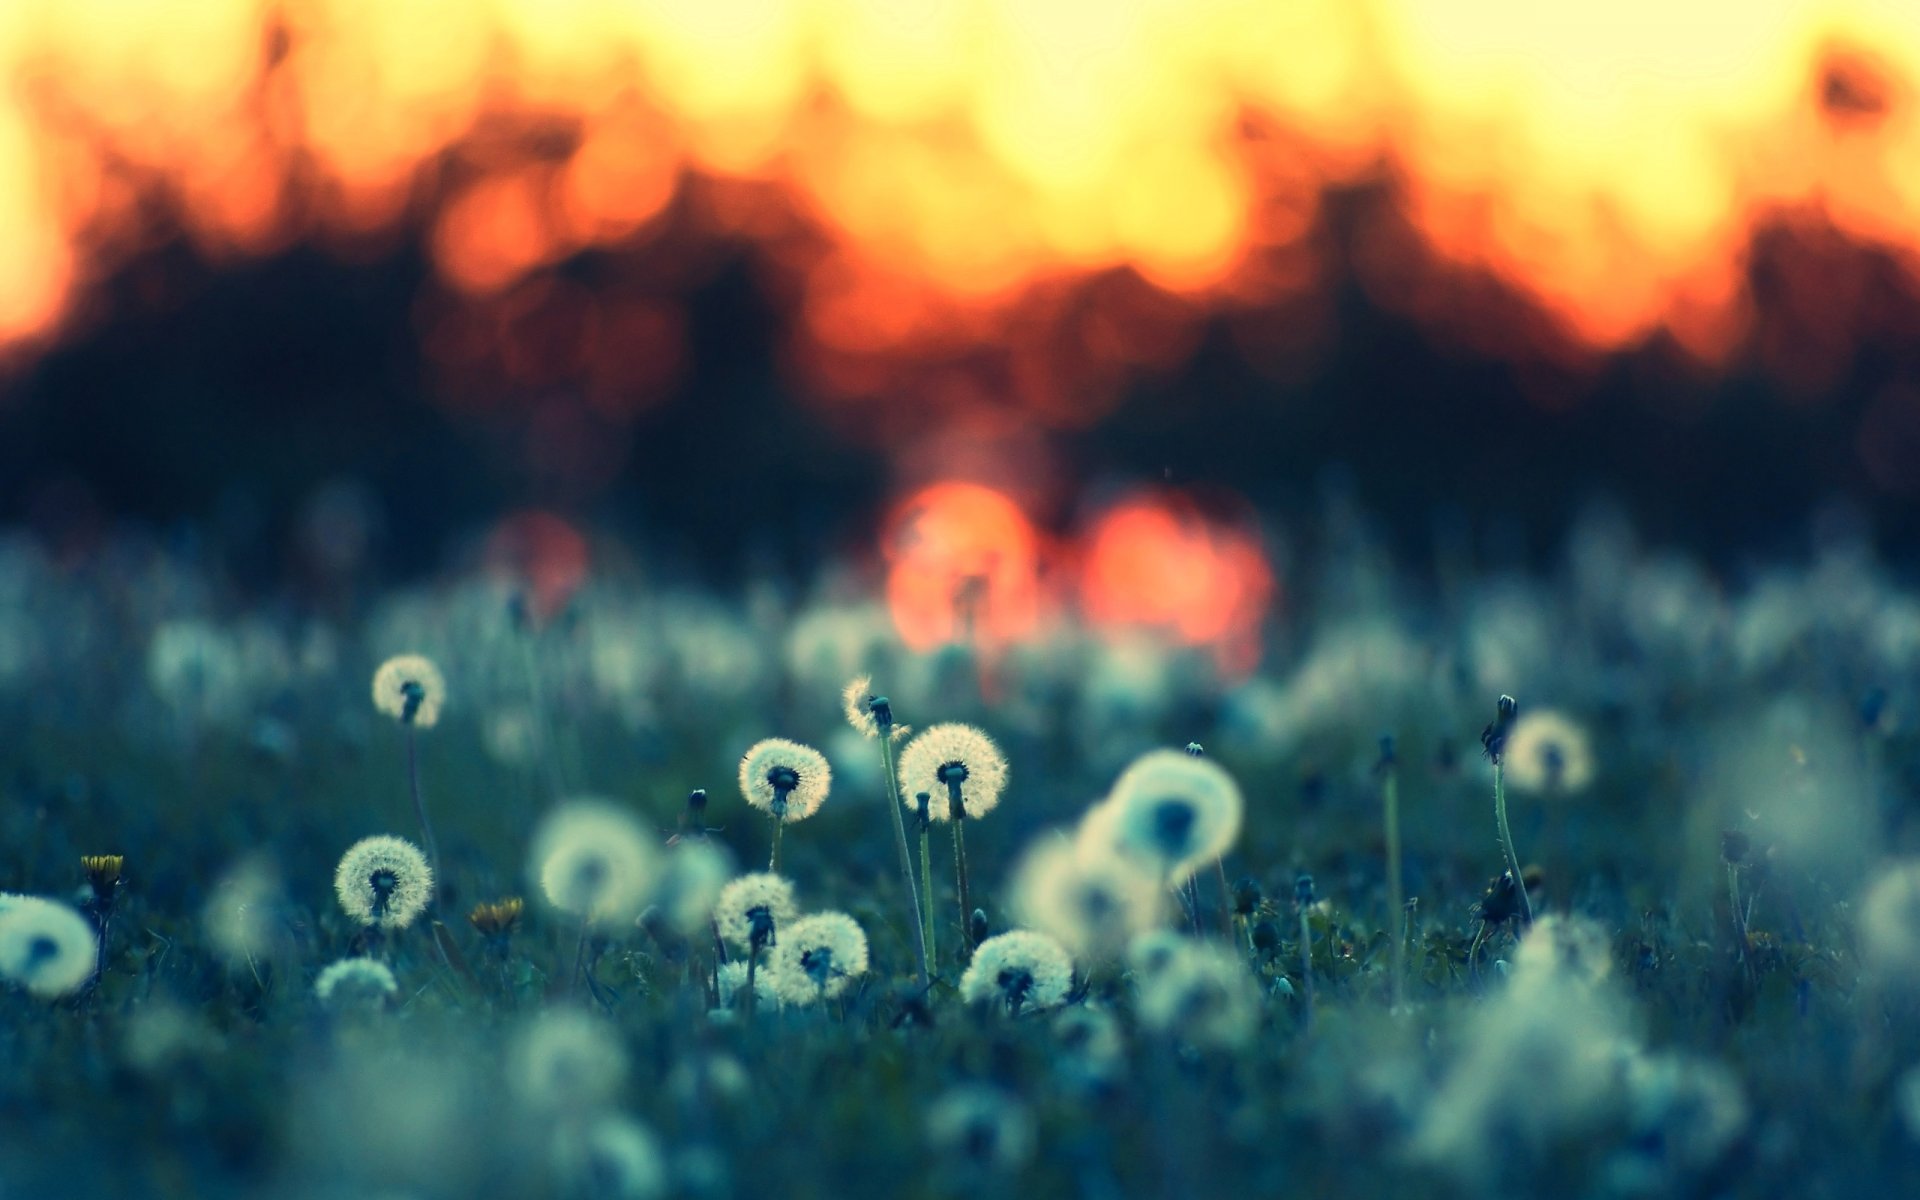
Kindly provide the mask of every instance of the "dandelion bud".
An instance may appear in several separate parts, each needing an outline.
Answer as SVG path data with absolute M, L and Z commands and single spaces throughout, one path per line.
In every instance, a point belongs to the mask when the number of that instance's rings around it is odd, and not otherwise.
M 1395 740 L 1393 734 L 1382 734 L 1379 739 L 1379 756 L 1377 768 L 1383 770 L 1396 765 L 1397 759 Z
M 1243 877 L 1234 886 L 1232 896 L 1233 910 L 1236 915 L 1245 918 L 1250 918 L 1258 909 L 1264 899 L 1262 890 L 1258 882 L 1250 877 Z
M 509 896 L 493 902 L 477 904 L 468 914 L 469 921 L 475 930 L 490 942 L 503 945 L 517 927 L 524 911 L 524 900 L 517 896 Z
M 93 902 L 96 907 L 103 908 L 110 906 L 121 880 L 124 858 L 119 855 L 94 855 L 83 857 L 81 861 L 83 871 L 93 895 Z
M 1751 838 L 1745 831 L 1734 829 L 1724 830 L 1721 836 L 1721 856 L 1724 862 L 1730 866 L 1739 866 L 1746 862 L 1751 850 Z
M 1280 945 L 1280 936 L 1277 926 L 1271 921 L 1262 920 L 1255 925 L 1252 932 L 1252 943 L 1263 958 L 1270 958 L 1278 952 Z
M 969 932 L 971 945 L 978 945 L 988 939 L 989 925 L 987 917 L 983 909 L 975 908 L 969 917 Z
M 1295 887 L 1295 896 L 1296 904 L 1302 908 L 1310 908 L 1315 902 L 1316 897 L 1314 880 L 1311 874 L 1303 873 L 1297 877 Z
M 1497 701 L 1495 719 L 1485 727 L 1481 738 L 1485 755 L 1493 762 L 1498 763 L 1502 761 L 1508 737 L 1517 709 L 1516 701 L 1510 696 L 1501 695 Z

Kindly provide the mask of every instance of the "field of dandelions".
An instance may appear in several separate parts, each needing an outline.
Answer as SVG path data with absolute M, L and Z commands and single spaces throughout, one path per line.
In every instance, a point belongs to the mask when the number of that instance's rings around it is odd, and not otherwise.
M 1225 678 L 1209 651 L 1085 631 L 1064 617 L 1014 644 L 903 650 L 884 609 L 845 581 L 721 596 L 610 571 L 544 613 L 501 579 L 459 574 L 322 608 L 238 600 L 216 574 L 131 538 L 78 565 L 49 562 L 25 540 L 0 540 L 0 890 L 0 1197 L 1509 1196 L 1920 1195 L 1920 597 L 1863 547 L 1839 543 L 1786 565 L 1713 572 L 1600 515 L 1577 525 L 1549 568 L 1400 574 L 1359 524 L 1332 526 L 1293 557 L 1257 672 Z

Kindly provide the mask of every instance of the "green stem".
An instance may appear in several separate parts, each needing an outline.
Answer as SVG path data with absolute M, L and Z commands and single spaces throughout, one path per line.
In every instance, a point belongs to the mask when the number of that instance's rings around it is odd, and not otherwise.
M 973 948 L 970 924 L 971 911 L 964 837 L 965 811 L 960 782 L 950 780 L 948 784 L 950 809 L 955 855 L 956 882 L 960 917 L 960 945 L 970 953 Z
M 1397 765 L 1388 764 L 1383 785 L 1391 931 L 1393 939 L 1392 970 L 1392 1004 L 1397 1009 L 1403 1004 L 1405 976 L 1405 938 L 1406 916 L 1402 875 Z
M 922 936 L 929 962 L 937 963 L 937 946 L 935 938 L 934 907 L 934 886 L 931 874 L 930 826 L 923 803 L 919 830 L 920 876 L 925 892 L 925 902 L 921 914 Z
M 773 827 L 769 871 L 776 874 L 779 872 L 782 833 L 785 822 L 777 812 L 773 819 Z
M 1516 890 L 1519 896 L 1526 925 L 1530 926 L 1534 919 L 1531 905 L 1509 827 L 1505 794 L 1503 764 L 1496 758 L 1493 765 L 1494 777 L 1494 795 L 1498 832 Z
M 1234 927 L 1233 899 L 1222 859 L 1216 858 L 1216 878 L 1220 895 L 1220 923 L 1223 936 L 1230 946 L 1235 942 Z
M 1302 957 L 1304 1002 L 1303 1009 L 1303 1026 L 1310 1030 L 1312 1025 L 1314 1002 L 1314 983 L 1311 959 L 1311 935 L 1307 906 L 1301 905 L 1299 916 L 1301 953 Z
M 886 805 L 891 812 L 904 885 L 911 909 L 920 980 L 923 987 L 930 983 L 930 950 L 927 931 L 918 890 L 915 884 L 909 847 L 891 747 L 891 724 L 881 729 L 880 736 L 887 787 Z

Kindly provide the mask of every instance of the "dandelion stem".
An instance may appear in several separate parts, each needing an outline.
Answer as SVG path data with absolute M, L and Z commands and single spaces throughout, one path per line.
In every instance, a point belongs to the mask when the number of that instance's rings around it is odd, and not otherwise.
M 960 779 L 949 778 L 947 783 L 955 854 L 955 865 L 962 947 L 970 953 L 973 948 L 970 927 L 971 912 L 964 835 L 965 808 Z
M 1533 913 L 1509 826 L 1504 783 L 1504 765 L 1497 756 L 1493 763 L 1494 797 L 1498 831 L 1501 843 L 1514 884 L 1520 899 L 1525 923 L 1530 926 L 1533 921 Z
M 1747 914 L 1742 905 L 1738 880 L 1738 866 L 1728 862 L 1727 869 L 1730 903 L 1730 914 L 1737 940 L 1737 955 L 1751 982 L 1756 976 L 1751 954 L 1751 942 L 1748 932 Z
M 904 885 L 911 908 L 920 979 L 923 987 L 930 983 L 930 946 L 918 889 L 915 882 L 892 751 L 892 726 L 889 722 L 881 727 L 880 738 L 887 788 L 886 804 L 891 812 Z
M 922 931 L 929 963 L 937 963 L 936 929 L 934 919 L 934 885 L 931 873 L 930 831 L 931 825 L 928 809 L 930 796 L 926 793 L 918 793 L 917 798 L 919 813 L 920 876 L 925 893 L 925 902 L 921 915 Z
M 444 882 L 435 838 L 425 806 L 419 776 L 416 728 L 411 724 L 406 727 L 405 749 L 408 780 L 411 797 L 419 820 L 433 878 L 436 894 Z
M 773 828 L 769 869 L 773 873 L 778 873 L 780 864 L 780 853 L 783 827 L 785 822 L 777 814 L 773 819 Z
M 1303 974 L 1303 1027 L 1310 1030 L 1312 1025 L 1314 1002 L 1314 982 L 1311 958 L 1311 936 L 1308 906 L 1302 904 L 1299 910 L 1300 939 Z
M 1399 816 L 1399 796 L 1397 763 L 1390 759 L 1385 762 L 1383 789 L 1391 932 L 1393 939 L 1392 968 L 1392 1006 L 1397 1009 L 1403 1004 L 1406 962 L 1406 916 L 1402 873 Z
M 1225 872 L 1223 859 L 1217 857 L 1215 863 L 1217 880 L 1220 896 L 1220 923 L 1223 936 L 1230 946 L 1235 942 L 1233 904 L 1231 889 Z

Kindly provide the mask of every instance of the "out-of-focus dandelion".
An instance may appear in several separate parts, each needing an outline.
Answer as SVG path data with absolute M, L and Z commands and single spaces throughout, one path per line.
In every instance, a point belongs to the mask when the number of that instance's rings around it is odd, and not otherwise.
M 420 729 L 433 727 L 438 721 L 446 690 L 444 679 L 436 664 L 419 654 L 403 654 L 388 659 L 377 668 L 372 681 L 372 698 L 377 709 L 395 718 L 405 729 L 405 756 L 408 785 L 434 876 L 439 879 L 440 867 L 437 845 L 425 806 L 419 776 L 416 733 Z
M 558 1007 L 542 1011 L 516 1035 L 508 1056 L 509 1082 L 514 1093 L 533 1111 L 555 1115 L 591 1113 L 612 1102 L 626 1081 L 629 1058 L 616 1031 L 608 1024 L 576 1008 Z
M 716 931 L 724 940 L 748 952 L 745 986 L 748 1008 L 752 1007 L 759 966 L 764 954 L 777 946 L 780 932 L 793 922 L 797 913 L 793 885 L 783 877 L 770 873 L 754 873 L 733 880 L 722 889 L 715 906 L 714 917 Z
M 1162 914 L 1164 889 L 1133 860 L 1110 851 L 1047 837 L 1029 849 L 1014 873 L 1010 904 L 1015 917 L 1026 926 L 1052 935 L 1081 960 L 1109 959 L 1123 950 L 1130 938 L 1158 925 Z
M 269 979 L 262 972 L 262 964 L 283 957 L 291 948 L 285 920 L 285 899 L 278 872 L 268 859 L 255 855 L 241 860 L 219 878 L 202 912 L 202 924 L 211 945 L 233 968 L 245 964 L 258 986 L 265 990 Z
M 784 738 L 768 738 L 754 744 L 740 760 L 739 783 L 744 798 L 752 806 L 768 813 L 774 823 L 769 871 L 778 871 L 783 826 L 803 820 L 817 812 L 826 798 L 831 785 L 831 770 L 826 758 L 813 748 Z
M 651 1200 L 666 1193 L 669 1183 L 667 1163 L 654 1134 L 644 1124 L 625 1116 L 608 1114 L 595 1118 L 582 1128 L 566 1124 L 555 1130 L 554 1154 L 560 1174 L 572 1184 L 569 1194 L 589 1195 L 614 1200 Z
M 1920 981 L 1920 860 L 1912 860 L 1888 866 L 1869 886 L 1859 907 L 1858 942 L 1862 965 L 1877 979 L 1893 985 L 1909 985 Z
M 433 874 L 426 858 L 416 846 L 401 838 L 379 834 L 357 842 L 342 856 L 335 874 L 335 891 L 342 909 L 351 918 L 369 929 L 399 930 L 408 926 L 426 910 L 432 898 Z
M 976 948 L 959 984 L 960 996 L 968 1004 L 991 1002 L 1016 1018 L 1021 1012 L 1050 1009 L 1064 1002 L 1072 989 L 1073 962 L 1065 948 L 1056 939 L 1037 931 L 1015 930 L 986 939 Z
M 7 896 L 0 905 L 0 976 L 38 997 L 54 998 L 74 993 L 94 979 L 99 957 L 95 927 L 80 913 L 66 904 L 33 896 Z
M 1589 738 L 1582 727 L 1564 714 L 1551 710 L 1534 710 L 1514 721 L 1501 754 L 1507 780 L 1516 789 L 1530 793 L 1573 794 L 1584 790 L 1593 780 L 1595 766 Z
M 670 846 L 654 901 L 666 919 L 679 934 L 690 937 L 710 927 L 718 897 L 735 872 L 733 860 L 727 852 L 711 841 L 687 841 Z
M 843 709 L 849 723 L 865 736 L 880 741 L 887 791 L 886 807 L 891 814 L 901 868 L 903 889 L 909 902 L 921 983 L 924 988 L 930 983 L 930 946 L 931 898 L 929 894 L 925 906 L 915 881 L 902 810 L 892 802 L 899 794 L 899 784 L 893 757 L 892 743 L 906 736 L 908 726 L 896 724 L 890 699 L 874 692 L 870 676 L 860 675 L 849 681 L 842 693 Z
M 1228 1050 L 1244 1046 L 1252 1037 L 1258 1021 L 1259 992 L 1254 980 L 1235 953 L 1214 943 L 1190 941 L 1172 956 L 1165 968 L 1147 977 L 1140 986 L 1139 1015 L 1142 1025 L 1198 1048 Z
M 1492 766 L 1497 830 L 1519 901 L 1525 924 L 1532 925 L 1533 914 L 1508 822 L 1505 787 L 1505 767 L 1511 737 L 1516 723 L 1517 703 L 1512 696 L 1502 695 L 1497 700 L 1495 718 L 1482 732 L 1483 749 Z
M 1510 971 L 1510 987 L 1523 988 L 1549 983 L 1556 985 L 1564 983 L 1588 987 L 1598 986 L 1612 971 L 1612 943 L 1605 930 L 1596 923 L 1584 918 L 1549 914 L 1542 917 L 1526 932 L 1513 952 Z
M 660 852 L 632 816 L 610 801 L 590 797 L 569 800 L 544 817 L 533 838 L 531 866 L 549 903 L 591 925 L 613 925 L 631 922 L 654 893 L 660 878 Z
M 1107 840 L 1115 850 L 1144 862 L 1169 884 L 1181 884 L 1203 865 L 1223 857 L 1239 834 L 1245 804 L 1233 778 L 1213 761 L 1174 750 L 1154 750 L 1134 760 L 1117 779 L 1107 800 L 1089 813 L 1082 826 L 1083 838 Z
M 1174 960 L 1190 943 L 1190 939 L 1174 931 L 1161 929 L 1139 934 L 1130 940 L 1126 949 L 1126 960 L 1128 968 L 1138 982 L 1159 974 L 1168 968 Z
M 926 1125 L 929 1144 L 940 1156 L 969 1176 L 1004 1176 L 1020 1169 L 1030 1160 L 1036 1142 L 1032 1116 L 1017 1098 L 999 1089 L 985 1085 L 972 1084 L 955 1087 L 934 1098 L 927 1110 Z
M 1615 1162 L 1608 1178 L 1621 1194 L 1670 1195 L 1683 1191 L 1682 1184 L 1712 1170 L 1730 1151 L 1749 1123 L 1749 1106 L 1737 1077 L 1721 1063 L 1673 1054 L 1634 1054 L 1628 1060 L 1625 1076 L 1625 1112 L 1630 1150 Z
M 865 933 L 852 918 L 840 912 L 823 912 L 798 918 L 782 931 L 771 964 L 778 983 L 775 989 L 787 1003 L 807 1004 L 838 997 L 868 969 L 868 945 Z
M 398 992 L 398 983 L 391 969 L 381 962 L 368 957 L 352 957 L 335 961 L 321 971 L 314 983 L 314 996 L 323 1007 L 333 1012 L 370 1011 L 384 1007 Z
M 956 880 L 963 945 L 972 946 L 968 922 L 971 910 L 964 833 L 965 820 L 985 815 L 997 806 L 1009 776 L 1006 759 L 992 739 L 979 729 L 961 723 L 942 723 L 929 727 L 907 744 L 899 759 L 899 783 L 902 801 L 918 807 L 920 795 L 927 796 L 927 820 L 948 822 L 953 832 Z
M 1053 1062 L 1070 1084 L 1083 1089 L 1094 1089 L 1111 1083 L 1122 1073 L 1125 1049 L 1117 1020 L 1105 1010 L 1086 1005 L 1075 1005 L 1063 1009 L 1052 1021 L 1055 1045 L 1059 1048 Z

